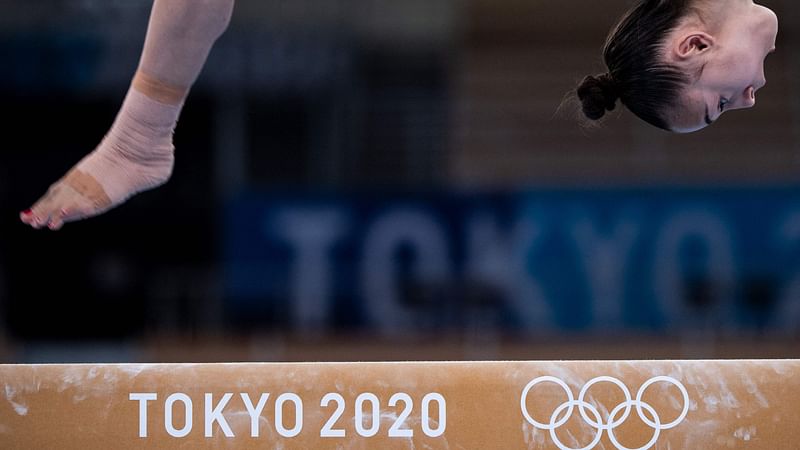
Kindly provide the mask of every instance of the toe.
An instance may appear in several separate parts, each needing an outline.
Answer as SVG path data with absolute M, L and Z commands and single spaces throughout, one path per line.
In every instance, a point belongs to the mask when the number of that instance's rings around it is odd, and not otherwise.
M 26 215 L 28 219 L 27 223 L 37 230 L 48 225 L 53 217 L 57 215 L 59 209 L 58 206 L 61 188 L 55 183 L 42 198 L 38 200 L 30 210 L 30 214 Z
M 38 230 L 42 228 L 46 225 L 47 221 L 43 218 L 39 216 L 34 216 L 33 220 L 30 224 L 33 228 Z
M 20 213 L 20 219 L 23 223 L 27 224 L 31 224 L 33 220 L 33 213 L 31 209 L 26 210 Z
M 20 214 L 21 220 L 26 224 L 34 228 L 34 229 L 38 229 L 49 220 L 49 215 L 44 215 L 41 208 L 35 208 L 35 207 Z
M 68 212 L 66 210 L 62 209 L 51 216 L 47 226 L 51 230 L 55 231 L 60 230 L 63 226 L 65 222 L 65 218 Z
M 34 228 L 39 229 L 48 223 L 50 218 L 50 214 L 43 208 L 34 206 L 32 212 L 29 216 L 28 224 Z
M 59 181 L 51 186 L 45 195 L 41 198 L 29 209 L 19 214 L 22 222 L 29 225 L 35 229 L 40 229 L 46 227 L 52 230 L 57 230 L 62 228 L 64 224 L 88 218 L 103 212 L 90 200 L 64 181 Z

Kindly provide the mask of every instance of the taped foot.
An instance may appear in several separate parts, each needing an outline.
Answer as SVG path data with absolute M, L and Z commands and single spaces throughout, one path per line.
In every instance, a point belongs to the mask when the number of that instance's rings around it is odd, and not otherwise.
M 57 231 L 65 224 L 99 215 L 123 203 L 135 194 L 161 186 L 169 180 L 174 166 L 174 149 L 172 138 L 182 104 L 174 105 L 159 102 L 132 88 L 129 92 L 113 126 L 99 146 L 76 165 L 65 176 L 50 187 L 47 193 L 28 210 L 20 214 L 21 221 L 37 229 L 48 227 Z

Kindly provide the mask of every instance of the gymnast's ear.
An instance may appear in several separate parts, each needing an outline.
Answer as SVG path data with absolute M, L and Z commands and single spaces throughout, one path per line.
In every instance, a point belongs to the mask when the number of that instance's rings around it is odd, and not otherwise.
M 715 45 L 715 41 L 714 37 L 704 32 L 698 31 L 691 31 L 693 32 L 681 35 L 674 45 L 671 52 L 673 57 L 678 61 L 686 61 L 691 60 L 699 56 L 705 55 L 711 51 Z

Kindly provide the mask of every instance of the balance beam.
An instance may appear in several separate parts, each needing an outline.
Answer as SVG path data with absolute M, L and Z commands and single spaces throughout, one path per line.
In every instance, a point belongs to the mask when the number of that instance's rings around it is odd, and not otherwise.
M 638 449 L 724 449 L 787 450 L 800 448 L 800 361 L 708 361 L 365 363 L 91 365 L 0 365 L 5 400 L 0 407 L 0 449 L 244 448 L 319 449 Z

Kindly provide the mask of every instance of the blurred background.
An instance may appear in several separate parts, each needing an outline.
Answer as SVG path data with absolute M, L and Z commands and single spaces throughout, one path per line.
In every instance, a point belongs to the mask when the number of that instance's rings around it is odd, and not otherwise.
M 754 110 L 732 112 L 712 128 L 686 137 L 654 130 L 621 111 L 595 131 L 580 127 L 570 112 L 556 113 L 565 95 L 586 75 L 604 72 L 600 52 L 606 33 L 630 3 L 623 0 L 325 0 L 238 0 L 232 25 L 218 43 L 187 104 L 176 133 L 177 165 L 172 181 L 103 216 L 56 232 L 28 230 L 17 217 L 99 141 L 113 120 L 138 62 L 151 4 L 149 0 L 0 0 L 0 100 L 3 110 L 0 162 L 0 359 L 4 362 L 122 362 L 649 358 L 800 358 L 800 17 L 792 0 L 765 0 L 782 18 L 777 52 L 767 62 L 768 81 Z

